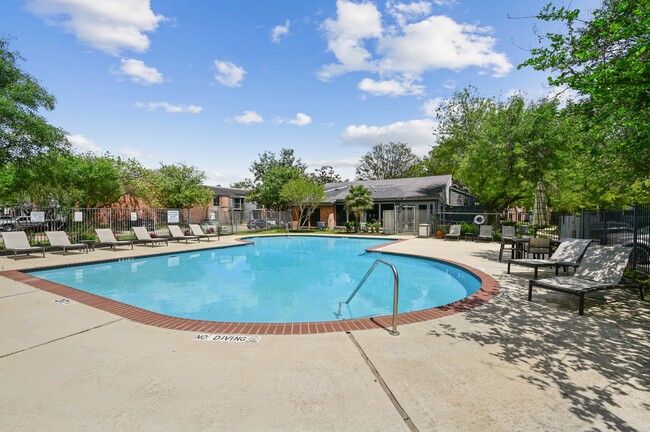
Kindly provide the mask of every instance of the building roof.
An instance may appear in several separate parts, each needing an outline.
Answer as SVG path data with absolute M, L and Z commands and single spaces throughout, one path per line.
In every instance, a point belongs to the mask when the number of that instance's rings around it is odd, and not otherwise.
M 226 196 L 232 198 L 244 198 L 248 189 L 228 188 L 217 186 L 208 186 L 214 191 L 214 195 L 219 196 Z
M 380 180 L 373 180 L 344 182 L 328 183 L 323 186 L 328 197 L 327 202 L 343 201 L 348 193 L 350 186 L 362 185 L 370 191 L 374 200 L 411 200 L 434 199 L 444 199 L 445 190 L 447 186 L 451 181 L 451 175 L 434 176 Z

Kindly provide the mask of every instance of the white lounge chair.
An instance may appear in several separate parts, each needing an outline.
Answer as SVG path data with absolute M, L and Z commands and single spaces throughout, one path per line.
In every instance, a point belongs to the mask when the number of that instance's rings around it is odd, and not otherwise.
M 165 243 L 165 245 L 168 245 L 168 239 L 164 237 L 154 237 L 152 238 L 145 226 L 140 226 L 138 227 L 132 227 L 137 239 L 136 242 L 144 244 L 151 243 L 152 248 L 157 243 Z
M 529 281 L 529 288 L 528 301 L 532 300 L 533 287 L 538 287 L 575 295 L 579 297 L 578 310 L 579 315 L 583 315 L 585 294 L 596 291 L 611 288 L 618 285 L 627 266 L 632 248 L 617 246 L 592 246 L 587 249 L 581 262 L 577 268 L 574 276 L 557 276 L 549 278 Z
M 218 241 L 219 239 L 218 229 L 216 233 L 204 233 L 199 224 L 189 224 L 190 229 L 193 235 L 195 235 L 199 237 L 200 238 L 207 238 L 209 242 L 210 238 L 217 237 Z
M 445 240 L 449 238 L 454 238 L 457 240 L 461 239 L 460 238 L 461 232 L 461 225 L 459 224 L 455 224 L 450 226 L 449 232 L 445 235 Z
M 45 248 L 40 246 L 31 246 L 25 232 L 23 231 L 17 231 L 13 232 L 3 232 L 2 236 L 5 247 L 5 250 L 14 252 L 14 259 L 17 259 L 17 254 L 22 253 L 28 255 L 32 252 L 41 252 L 43 259 L 45 256 Z
M 64 231 L 44 231 L 47 237 L 50 244 L 50 248 L 61 248 L 64 255 L 67 253 L 67 250 L 75 250 L 85 251 L 87 254 L 89 250 L 89 245 L 84 243 L 71 243 L 67 235 Z
M 538 279 L 538 267 L 555 267 L 555 273 L 557 277 L 560 266 L 566 268 L 571 267 L 576 268 L 579 264 L 592 239 L 581 239 L 569 238 L 562 241 L 552 256 L 547 259 L 510 259 L 508 262 L 507 272 L 509 275 L 511 264 L 518 265 L 534 268 L 534 279 Z
M 95 229 L 99 239 L 99 242 L 94 245 L 98 246 L 105 245 L 109 245 L 115 251 L 117 246 L 123 246 L 130 245 L 133 250 L 133 241 L 129 240 L 117 240 L 112 230 L 107 228 L 105 229 Z
M 491 243 L 493 240 L 493 226 L 491 225 L 480 225 L 479 232 L 478 237 L 477 235 L 477 240 L 489 240 Z
M 198 236 L 194 235 L 185 235 L 181 229 L 178 225 L 168 225 L 171 235 L 170 240 L 178 240 L 176 241 L 185 240 L 187 244 L 189 239 L 190 240 L 195 240 L 200 243 L 200 239 Z

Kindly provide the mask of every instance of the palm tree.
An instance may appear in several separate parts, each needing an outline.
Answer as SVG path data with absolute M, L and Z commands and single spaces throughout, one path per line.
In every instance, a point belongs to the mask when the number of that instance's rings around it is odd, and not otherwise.
M 350 186 L 348 195 L 345 198 L 345 209 L 352 212 L 354 214 L 356 221 L 355 231 L 357 233 L 362 212 L 374 208 L 374 201 L 371 195 L 371 192 L 362 185 Z

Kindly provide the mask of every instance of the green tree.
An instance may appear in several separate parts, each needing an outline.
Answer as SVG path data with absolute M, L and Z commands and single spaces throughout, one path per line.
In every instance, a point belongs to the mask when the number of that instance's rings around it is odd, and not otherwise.
M 372 149 L 362 157 L 355 171 L 357 180 L 374 180 L 391 179 L 408 177 L 411 172 L 419 163 L 419 158 L 415 155 L 407 144 L 399 142 L 390 142 L 386 145 L 381 143 L 372 147 Z
M 64 151 L 68 149 L 69 145 L 64 131 L 49 124 L 38 112 L 42 109 L 50 111 L 54 109 L 56 101 L 55 97 L 47 92 L 34 78 L 24 72 L 17 66 L 17 62 L 24 59 L 16 52 L 9 51 L 8 40 L 0 38 L 0 166 L 10 163 L 21 164 L 33 157 L 54 150 Z
M 361 219 L 361 216 L 364 211 L 372 209 L 374 206 L 374 201 L 372 197 L 371 192 L 362 185 L 354 185 L 350 187 L 348 194 L 344 198 L 345 201 L 344 206 L 347 211 L 350 211 L 354 214 L 356 222 L 355 231 L 358 231 L 358 227 Z
M 568 87 L 578 92 L 582 98 L 571 107 L 574 114 L 582 117 L 582 134 L 589 136 L 590 142 L 583 147 L 589 160 L 597 169 L 592 180 L 604 198 L 601 203 L 605 206 L 622 202 L 645 201 L 650 199 L 650 123 L 647 118 L 650 107 L 650 2 L 635 0 L 604 0 L 601 7 L 595 10 L 586 19 L 581 16 L 580 11 L 548 4 L 536 17 L 543 21 L 563 24 L 564 31 L 557 33 L 547 33 L 539 38 L 547 45 L 531 50 L 531 58 L 518 67 L 528 66 L 553 73 L 548 79 L 550 85 Z
M 289 166 L 275 165 L 266 170 L 255 186 L 246 195 L 247 201 L 255 202 L 259 205 L 267 209 L 278 211 L 285 210 L 288 203 L 283 199 L 281 194 L 283 187 L 291 181 L 303 177 L 305 173 L 295 166 Z
M 181 162 L 176 164 L 170 165 L 161 164 L 160 168 L 152 172 L 149 179 L 152 187 L 152 195 L 150 204 L 171 208 L 189 208 L 193 206 L 207 205 L 213 199 L 213 191 L 209 188 L 203 185 L 206 178 L 205 172 Z
M 438 145 L 432 149 L 429 158 L 433 160 L 431 166 L 444 167 L 449 170 L 446 174 L 451 174 L 477 196 L 479 202 L 491 210 L 499 211 L 517 204 L 531 205 L 537 180 L 545 180 L 545 184 L 553 184 L 554 173 L 560 162 L 557 150 L 567 144 L 563 117 L 559 115 L 557 102 L 544 99 L 527 104 L 522 95 L 513 96 L 505 102 L 479 96 L 470 88 L 457 93 L 443 105 L 440 115 L 441 122 L 436 132 Z
M 299 229 L 306 225 L 312 215 L 327 196 L 325 193 L 322 185 L 309 178 L 302 177 L 291 180 L 285 184 L 281 191 L 280 196 L 281 200 L 298 209 Z
M 288 149 L 282 148 L 278 157 L 276 157 L 275 152 L 267 151 L 259 155 L 259 160 L 252 163 L 249 169 L 253 175 L 252 184 L 257 184 L 261 181 L 265 173 L 270 169 L 278 166 L 283 167 L 295 168 L 302 173 L 305 173 L 307 167 L 300 159 L 296 159 L 293 149 Z
M 5 168 L 11 175 L 5 179 L 11 179 L 13 192 L 11 204 L 28 203 L 37 206 L 51 206 L 55 205 L 63 208 L 82 207 L 101 207 L 116 202 L 123 193 L 123 186 L 119 162 L 108 154 L 101 156 L 90 154 L 75 154 L 54 151 L 32 157 L 29 165 L 18 165 L 8 164 Z
M 342 182 L 340 175 L 335 173 L 333 167 L 325 165 L 320 168 L 315 169 L 315 172 L 309 175 L 312 180 L 319 184 L 323 185 L 329 183 Z
M 234 182 L 230 184 L 231 189 L 232 188 L 239 189 L 249 189 L 253 187 L 251 180 L 247 179 L 244 180 L 235 182 Z

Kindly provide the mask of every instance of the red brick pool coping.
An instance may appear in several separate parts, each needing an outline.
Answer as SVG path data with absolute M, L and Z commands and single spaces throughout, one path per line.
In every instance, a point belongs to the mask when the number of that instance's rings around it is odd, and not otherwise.
M 281 335 L 344 332 L 381 328 L 386 329 L 392 328 L 392 315 L 369 318 L 318 322 L 278 323 L 254 323 L 220 322 L 179 318 L 157 313 L 60 284 L 44 280 L 17 270 L 0 272 L 2 276 L 28 285 L 122 317 L 138 323 L 169 329 L 206 333 L 246 334 L 265 335 Z M 398 324 L 403 325 L 431 320 L 470 310 L 486 303 L 498 294 L 500 286 L 496 279 L 479 270 L 460 263 L 415 255 L 381 252 L 388 254 L 419 257 L 439 261 L 462 268 L 477 276 L 481 281 L 481 288 L 470 296 L 447 305 L 411 312 L 398 314 Z M 369 249 L 375 249 L 406 240 L 399 240 L 394 242 L 377 246 Z

